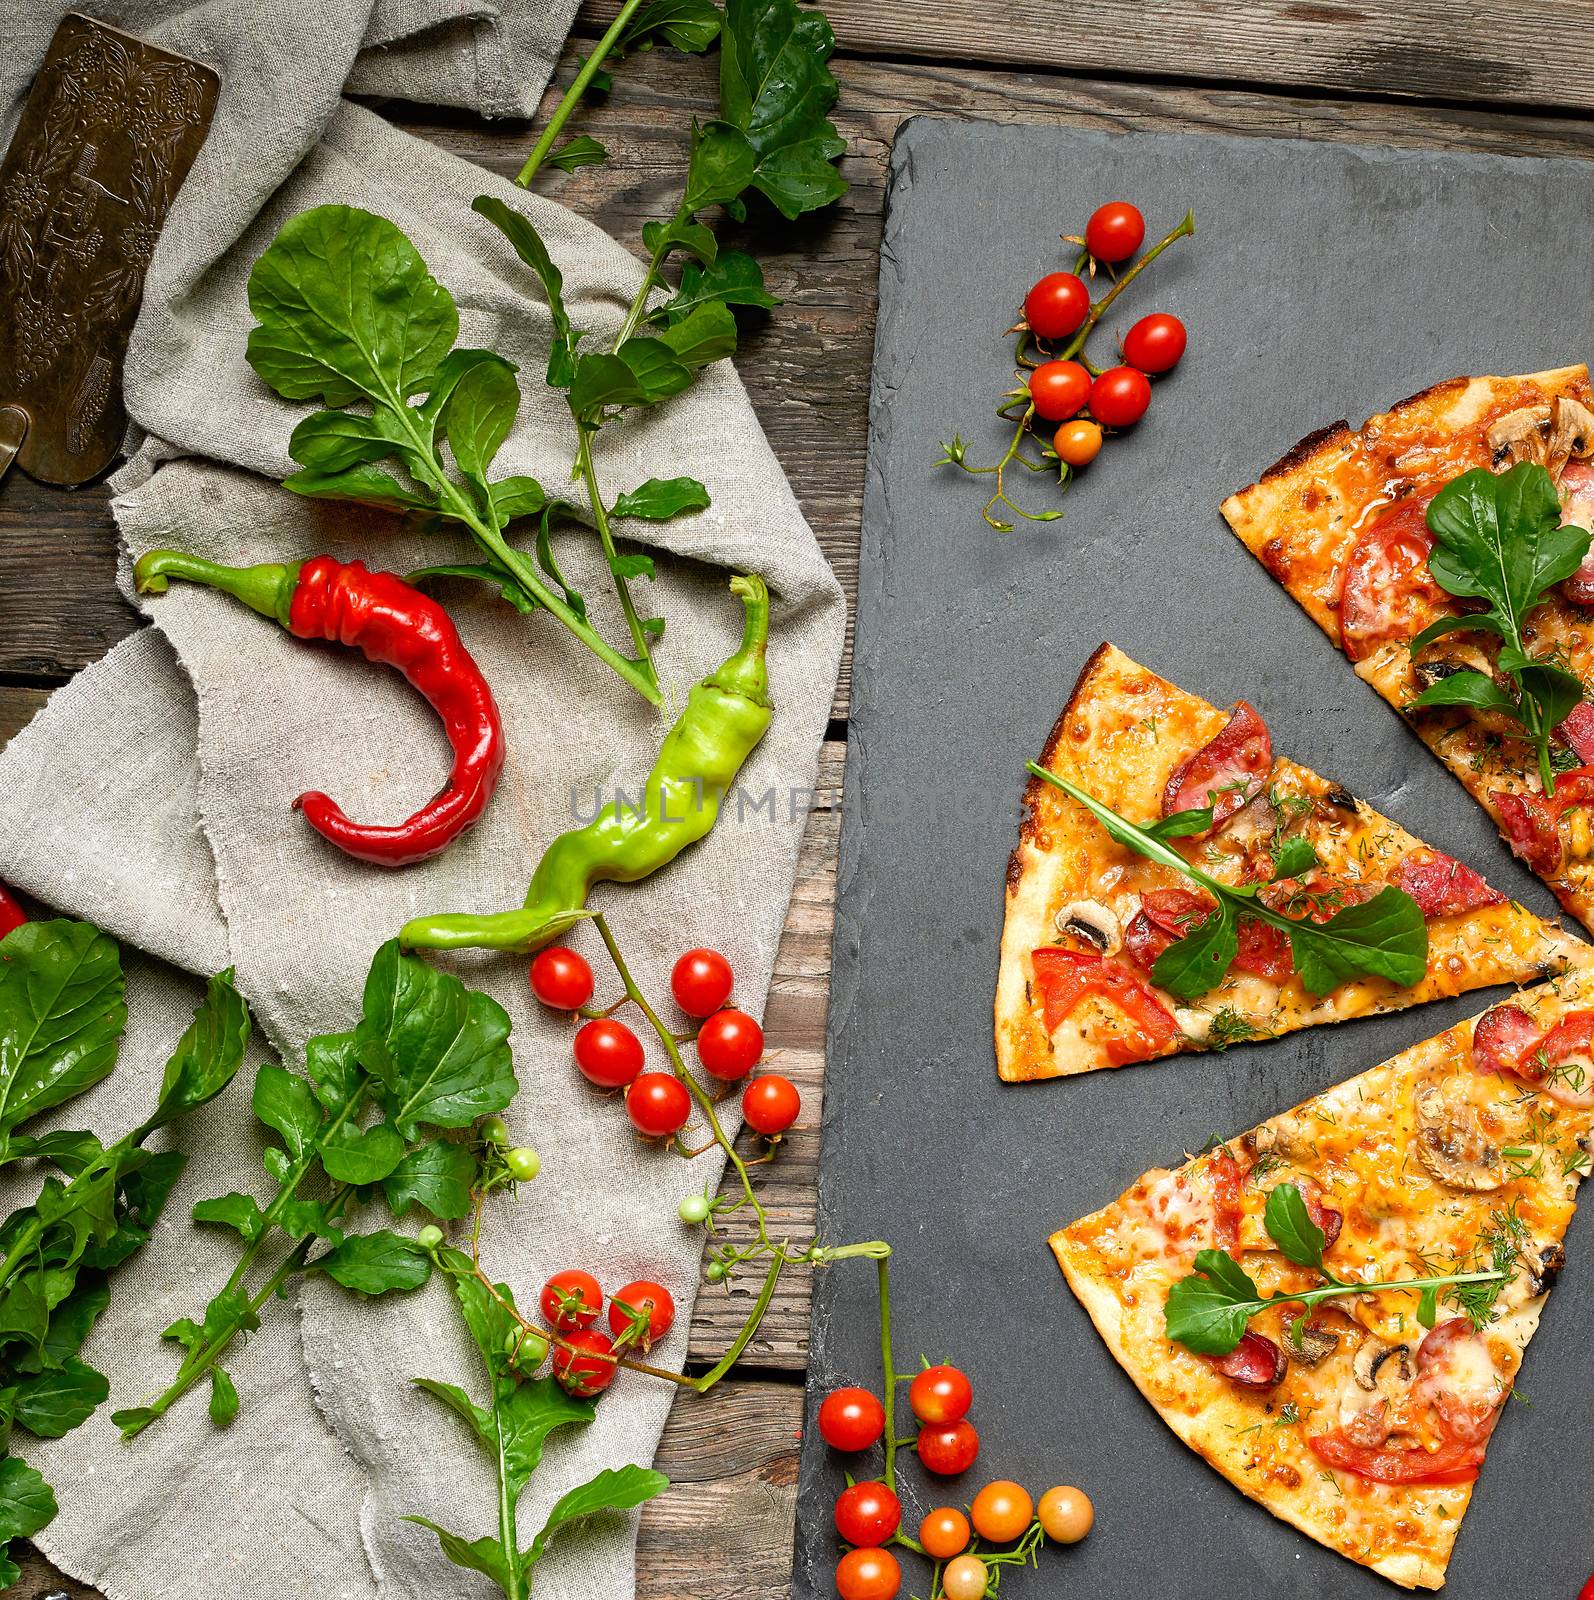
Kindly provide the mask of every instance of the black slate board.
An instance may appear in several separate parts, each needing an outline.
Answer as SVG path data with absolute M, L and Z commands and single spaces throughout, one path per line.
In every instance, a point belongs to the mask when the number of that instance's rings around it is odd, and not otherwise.
M 1224 527 L 1217 506 L 1303 435 L 1341 416 L 1353 421 L 1455 373 L 1527 372 L 1585 358 L 1594 347 L 1589 243 L 1594 163 L 1388 151 L 1218 136 L 1121 135 L 916 119 L 898 135 L 884 241 L 830 1022 L 820 1203 L 824 1239 L 890 1238 L 899 1360 L 954 1358 L 971 1373 L 984 1453 L 963 1481 L 928 1481 L 907 1457 L 906 1522 L 996 1476 L 1087 1487 L 1099 1512 L 1092 1539 L 1004 1582 L 1004 1598 L 1338 1600 L 1395 1593 L 1393 1586 L 1306 1539 L 1243 1498 L 1173 1437 L 1107 1354 L 1050 1257 L 1047 1233 L 1113 1198 L 1142 1171 L 1248 1126 L 1481 1008 L 1482 996 L 1194 1058 L 1036 1085 L 1002 1086 L 995 1077 L 990 1022 L 1004 883 L 1023 776 L 1087 655 L 1103 639 L 1216 704 L 1247 696 L 1270 722 L 1276 748 L 1333 777 L 1549 916 L 1549 895 L 1511 860 L 1484 816 Z M 980 523 L 981 486 L 930 465 L 956 429 L 983 460 L 1001 449 L 991 402 L 1012 380 L 1003 331 L 1030 281 L 1071 261 L 1056 236 L 1117 195 L 1139 202 L 1156 237 L 1193 206 L 1199 227 L 1134 285 L 1116 331 L 1153 308 L 1178 312 L 1193 331 L 1185 365 L 1157 389 L 1150 416 L 1068 491 L 1064 520 L 998 536 Z M 1445 1590 L 1457 1600 L 1574 1596 L 1594 1565 L 1587 1498 L 1594 1227 L 1581 1217 L 1519 1390 L 1493 1441 Z M 831 1503 L 843 1480 L 811 1420 L 819 1394 L 840 1381 L 879 1387 L 874 1273 L 855 1262 L 817 1274 L 794 1594 L 834 1596 Z M 1026 476 L 1020 491 L 1041 505 L 1056 486 Z M 903 1594 L 929 1592 L 911 1556 Z

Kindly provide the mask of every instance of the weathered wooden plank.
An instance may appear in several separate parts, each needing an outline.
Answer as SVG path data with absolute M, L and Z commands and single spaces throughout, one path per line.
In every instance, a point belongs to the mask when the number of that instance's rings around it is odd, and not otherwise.
M 683 1393 L 676 1399 L 656 1463 L 672 1481 L 672 1487 L 644 1509 L 637 1553 L 637 1595 L 648 1600 L 775 1600 L 788 1594 L 802 1414 L 802 1388 L 793 1384 L 727 1380 L 703 1397 Z
M 26 688 L 0 687 L 0 747 L 2 747 L 32 719 L 43 706 L 48 696 L 46 691 Z
M 1455 102 L 1587 108 L 1594 93 L 1594 51 L 1586 7 L 1552 0 L 1487 0 L 1460 8 L 1442 0 L 1406 0 L 1383 6 L 1352 0 L 1162 0 L 1152 12 L 1142 0 L 1081 0 L 1065 8 L 1037 6 L 1030 0 L 940 0 L 929 26 L 922 0 L 826 0 L 825 7 L 843 51 L 875 56 L 1060 69 L 1079 75 L 1118 75 L 1189 82 L 1220 80 L 1267 88 L 1310 89 Z M 588 0 L 580 17 L 593 30 L 612 19 L 618 0 Z

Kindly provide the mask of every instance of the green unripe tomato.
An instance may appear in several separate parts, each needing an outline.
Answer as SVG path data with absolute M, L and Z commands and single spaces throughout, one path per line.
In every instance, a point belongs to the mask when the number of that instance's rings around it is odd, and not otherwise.
M 504 1151 L 504 1161 L 513 1178 L 519 1182 L 528 1182 L 536 1178 L 540 1171 L 541 1163 L 540 1158 L 536 1151 L 529 1147 L 515 1147 Z
M 488 1144 L 506 1145 L 509 1137 L 506 1123 L 501 1116 L 493 1115 L 480 1124 L 479 1135 Z
M 441 1246 L 444 1240 L 444 1234 L 442 1229 L 435 1225 L 427 1225 L 418 1232 L 416 1239 L 417 1244 L 424 1250 L 431 1251 Z
M 724 1280 L 726 1273 L 726 1269 L 720 1261 L 711 1261 L 705 1269 L 705 1279 L 711 1283 L 718 1283 Z
M 689 1195 L 680 1202 L 678 1209 L 678 1215 L 683 1222 L 692 1225 L 702 1224 L 708 1220 L 711 1209 L 708 1199 L 702 1195 Z
M 542 1336 L 533 1331 L 512 1327 L 505 1333 L 504 1352 L 513 1359 L 515 1365 L 530 1371 L 540 1365 L 546 1356 L 549 1344 Z

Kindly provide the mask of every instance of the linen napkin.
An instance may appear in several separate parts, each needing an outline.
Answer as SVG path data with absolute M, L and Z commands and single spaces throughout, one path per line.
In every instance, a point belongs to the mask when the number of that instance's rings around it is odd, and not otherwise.
M 450 594 L 450 609 L 497 694 L 511 753 L 497 797 L 479 827 L 436 860 L 391 873 L 338 855 L 288 807 L 305 787 L 326 788 L 357 818 L 399 819 L 440 785 L 449 756 L 435 718 L 397 676 L 346 651 L 304 644 L 221 596 L 180 586 L 145 606 L 156 623 L 77 676 L 0 757 L 0 876 L 159 960 L 131 962 L 131 1020 L 119 1070 L 63 1118 L 113 1135 L 138 1121 L 197 989 L 161 963 L 204 974 L 230 962 L 270 1045 L 294 1059 L 309 1035 L 350 1025 L 371 954 L 411 913 L 515 906 L 544 844 L 620 788 L 635 793 L 688 686 L 730 651 L 741 629 L 727 570 L 759 570 L 775 594 L 770 667 L 778 714 L 713 835 L 651 881 L 598 895 L 641 981 L 661 994 L 674 953 L 712 943 L 734 963 L 739 1002 L 760 1010 L 772 968 L 842 643 L 844 602 L 733 374 L 724 365 L 654 414 L 604 431 L 598 469 L 611 494 L 654 476 L 695 475 L 710 488 L 709 511 L 659 527 L 660 662 L 673 709 L 657 714 L 547 617 L 522 618 L 484 595 Z M 126 372 L 130 414 L 150 437 L 115 481 L 113 509 L 130 554 L 172 543 L 221 561 L 294 560 L 322 551 L 397 570 L 463 556 L 464 540 L 416 533 L 388 515 L 296 498 L 278 487 L 296 411 L 274 398 L 245 365 L 247 270 L 286 218 L 313 204 L 341 201 L 384 214 L 404 229 L 460 306 L 462 343 L 501 351 L 522 365 L 523 410 L 498 467 L 560 484 L 570 467 L 564 403 L 540 384 L 549 320 L 529 273 L 468 202 L 486 190 L 526 210 L 562 268 L 576 325 L 613 332 L 642 272 L 628 252 L 567 210 L 494 179 L 339 99 L 343 84 L 498 111 L 532 109 L 574 7 L 337 0 L 313 9 L 247 0 L 129 4 L 105 18 L 217 66 L 225 80 L 216 124 L 155 256 Z M 177 1364 L 159 1329 L 200 1308 L 229 1272 L 235 1246 L 186 1220 L 193 1200 L 235 1187 L 267 1192 L 243 1082 L 175 1133 L 191 1160 L 151 1246 L 116 1276 L 112 1306 L 85 1353 L 112 1378 L 112 1404 L 65 1440 L 23 1448 L 55 1484 L 62 1514 L 38 1541 L 59 1565 L 118 1600 L 198 1600 L 199 1595 L 490 1596 L 489 1580 L 449 1566 L 411 1512 L 477 1536 L 494 1528 L 492 1476 L 460 1425 L 408 1382 L 422 1374 L 480 1387 L 446 1286 L 367 1303 L 313 1280 L 266 1318 L 232 1363 L 244 1409 L 220 1432 L 193 1398 L 125 1448 L 107 1414 L 159 1391 Z M 716 1179 L 712 1159 L 687 1163 L 635 1141 L 616 1101 L 590 1093 L 571 1068 L 569 1030 L 530 1001 L 523 958 L 460 959 L 455 968 L 510 1009 L 520 1095 L 507 1120 L 545 1159 L 541 1178 L 491 1211 L 482 1254 L 528 1301 L 551 1269 L 584 1263 L 610 1287 L 647 1274 L 676 1290 L 680 1316 L 657 1360 L 682 1362 L 700 1242 L 675 1219 L 678 1200 Z M 558 1494 L 603 1467 L 650 1460 L 673 1394 L 668 1384 L 622 1373 L 589 1429 L 555 1436 L 520 1509 L 524 1543 Z M 538 1600 L 614 1600 L 633 1591 L 634 1519 L 605 1518 L 561 1536 L 535 1575 Z M 596 541 L 577 529 L 562 539 L 559 556 L 609 638 L 623 636 Z M 0 92 L 13 111 L 60 12 L 23 0 L 17 48 L 0 67 Z M 601 978 L 602 946 L 577 933 Z

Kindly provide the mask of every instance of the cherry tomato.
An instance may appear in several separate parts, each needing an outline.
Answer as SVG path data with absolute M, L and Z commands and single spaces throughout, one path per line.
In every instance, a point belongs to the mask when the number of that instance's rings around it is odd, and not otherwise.
M 909 1403 L 914 1414 L 922 1423 L 941 1424 L 955 1422 L 966 1416 L 972 1403 L 972 1386 L 963 1371 L 949 1365 L 936 1365 L 914 1375 L 909 1390 Z
M 715 1011 L 703 1024 L 695 1042 L 703 1068 L 718 1079 L 732 1081 L 744 1077 L 758 1061 L 764 1050 L 764 1036 L 759 1023 L 746 1013 L 735 1009 Z
M 744 1091 L 742 1105 L 744 1119 L 756 1132 L 771 1137 L 785 1132 L 794 1124 L 801 1109 L 800 1093 L 789 1080 L 777 1074 L 763 1074 L 751 1080 Z
M 612 1344 L 608 1338 L 594 1330 L 581 1329 L 563 1335 L 574 1350 L 555 1346 L 552 1367 L 553 1375 L 567 1393 L 577 1396 L 590 1396 L 599 1393 L 611 1384 L 618 1369 L 615 1362 L 606 1358 L 612 1354 Z
M 574 1037 L 574 1054 L 578 1069 L 589 1082 L 604 1089 L 620 1088 L 632 1083 L 643 1069 L 644 1053 L 640 1040 L 626 1025 L 611 1018 L 601 1018 L 587 1022 Z
M 677 1004 L 687 1015 L 699 1018 L 707 1017 L 725 1005 L 733 987 L 733 973 L 729 962 L 718 952 L 705 948 L 695 948 L 684 953 L 676 962 L 671 975 L 671 989 Z
M 644 1352 L 667 1335 L 674 1321 L 675 1309 L 673 1298 L 661 1284 L 647 1280 L 640 1280 L 628 1284 L 611 1297 L 608 1321 L 611 1329 L 616 1336 L 626 1333 L 633 1324 L 632 1312 L 648 1312 L 646 1328 L 636 1342 Z
M 682 1222 L 692 1226 L 706 1222 L 712 1211 L 712 1205 L 705 1195 L 695 1194 L 684 1197 L 678 1207 L 678 1214 Z
M 1021 1485 L 1008 1480 L 995 1480 L 980 1490 L 971 1506 L 971 1517 L 975 1530 L 982 1538 L 997 1543 L 1011 1543 L 1020 1538 L 1030 1525 L 1034 1509 L 1031 1497 Z
M 1073 1544 L 1084 1538 L 1092 1529 L 1094 1518 L 1093 1504 L 1084 1492 L 1071 1486 L 1061 1485 L 1048 1489 L 1042 1496 L 1037 1508 L 1037 1515 L 1047 1538 L 1058 1543 Z
M 951 1507 L 933 1509 L 922 1520 L 919 1531 L 919 1541 L 930 1556 L 937 1561 L 949 1560 L 966 1550 L 970 1536 L 970 1522 L 961 1511 Z
M 963 1472 L 973 1465 L 979 1450 L 979 1438 L 974 1426 L 965 1419 L 947 1424 L 923 1427 L 918 1435 L 917 1446 L 922 1465 L 928 1470 L 941 1476 L 953 1476 Z
M 1088 252 L 1100 262 L 1114 264 L 1127 260 L 1140 248 L 1145 236 L 1145 221 L 1138 208 L 1128 202 L 1114 201 L 1100 206 L 1089 219 L 1084 235 Z
M 1150 385 L 1143 373 L 1130 366 L 1118 366 L 1106 370 L 1091 383 L 1088 402 L 1092 416 L 1103 425 L 1118 428 L 1128 427 L 1139 421 L 1148 408 L 1151 396 Z
M 592 1274 L 581 1269 L 565 1269 L 554 1274 L 547 1280 L 540 1293 L 539 1304 L 543 1317 L 552 1327 L 566 1332 L 590 1327 L 597 1319 L 602 1307 L 603 1295 L 598 1281 Z
M 862 1548 L 847 1552 L 841 1559 L 836 1570 L 836 1583 L 840 1600 L 894 1600 L 900 1590 L 901 1576 L 900 1564 L 890 1552 L 884 1549 Z
M 690 1117 L 691 1099 L 688 1090 L 670 1073 L 646 1072 L 638 1076 L 626 1092 L 626 1113 L 639 1133 L 652 1138 L 668 1138 L 680 1131 Z
M 1127 363 L 1145 373 L 1158 374 L 1171 370 L 1185 354 L 1187 339 L 1185 326 L 1178 317 L 1165 313 L 1153 313 L 1142 318 L 1130 328 L 1123 341 L 1124 356 Z
M 1029 374 L 1029 390 L 1037 415 L 1046 420 L 1059 422 L 1072 416 L 1084 406 L 1091 387 L 1090 373 L 1082 364 L 1071 360 L 1053 360 L 1042 363 Z
M 530 1182 L 538 1176 L 541 1166 L 540 1156 L 532 1147 L 512 1147 L 504 1152 L 504 1162 L 512 1178 L 517 1182 Z
M 535 998 L 550 1008 L 569 1011 L 586 1004 L 594 992 L 594 978 L 589 963 L 578 953 L 565 947 L 554 945 L 545 948 L 536 955 L 530 967 L 530 984 Z
M 1063 423 L 1054 435 L 1053 447 L 1060 459 L 1071 467 L 1078 469 L 1089 465 L 1099 453 L 1103 440 L 1102 428 L 1092 420 L 1082 418 Z
M 849 1486 L 839 1495 L 834 1510 L 834 1519 L 838 1534 L 848 1544 L 863 1547 L 877 1547 L 889 1541 L 900 1525 L 901 1509 L 897 1496 L 882 1482 L 867 1480 Z
M 1049 340 L 1070 337 L 1082 326 L 1089 313 L 1091 305 L 1089 290 L 1079 277 L 1071 273 L 1055 272 L 1043 276 L 1029 291 L 1024 300 L 1024 316 L 1030 328 L 1039 338 Z
M 960 1555 L 946 1565 L 943 1571 L 941 1585 L 945 1600 L 981 1600 L 987 1591 L 988 1573 L 985 1564 L 974 1555 Z
M 818 1425 L 822 1437 L 831 1448 L 851 1452 L 865 1450 L 878 1441 L 884 1430 L 884 1409 L 879 1399 L 869 1391 L 856 1387 L 847 1387 L 830 1392 L 821 1403 L 818 1414 Z
M 1578 1600 L 1594 1600 L 1594 1576 L 1591 1576 L 1579 1593 Z

